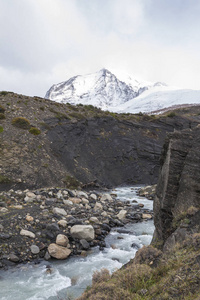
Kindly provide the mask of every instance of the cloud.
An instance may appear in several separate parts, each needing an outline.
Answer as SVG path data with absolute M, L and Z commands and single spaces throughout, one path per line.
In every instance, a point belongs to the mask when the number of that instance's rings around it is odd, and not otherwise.
M 38 95 L 43 96 L 53 83 L 57 83 L 66 80 L 73 75 L 91 73 L 105 67 L 113 69 L 117 67 L 129 73 L 139 75 L 147 80 L 156 81 L 164 81 L 170 84 L 196 88 L 200 88 L 199 79 L 200 55 L 200 39 L 196 28 L 200 25 L 199 16 L 200 5 L 195 5 L 195 1 L 191 0 L 191 6 L 188 1 L 171 0 L 167 3 L 163 0 L 90 0 L 86 1 L 78 0 L 0 0 L 0 37 L 1 41 L 0 54 L 0 89 L 6 89 L 30 95 Z

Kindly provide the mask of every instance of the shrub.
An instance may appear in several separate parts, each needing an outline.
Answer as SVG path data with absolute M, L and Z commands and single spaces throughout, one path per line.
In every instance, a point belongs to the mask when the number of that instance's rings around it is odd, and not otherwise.
M 10 92 L 5 91 L 1 91 L 0 94 L 1 96 L 5 96 Z
M 37 128 L 35 127 L 31 127 L 29 131 L 29 132 L 34 135 L 38 135 L 42 132 Z
M 176 113 L 172 111 L 173 112 L 168 113 L 167 116 L 168 117 L 172 118 L 176 116 Z
M 1 105 L 0 106 L 0 113 L 4 113 L 6 109 Z
M 21 117 L 17 117 L 12 120 L 12 125 L 19 128 L 24 129 L 30 129 L 30 124 L 29 120 L 25 119 L 27 118 Z
M 3 132 L 3 128 L 4 127 L 0 126 L 0 133 Z
M 0 113 L 0 120 L 5 119 L 5 115 L 2 113 Z
M 7 177 L 5 176 L 0 174 L 0 184 L 6 183 L 10 183 L 12 181 Z

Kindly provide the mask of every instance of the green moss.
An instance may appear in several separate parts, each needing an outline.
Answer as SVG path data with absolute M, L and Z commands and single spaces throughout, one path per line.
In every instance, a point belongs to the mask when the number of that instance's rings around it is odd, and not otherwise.
M 2 128 L 4 127 L 0 126 L 0 133 L 2 133 L 4 129 Z
M 27 118 L 21 117 L 17 117 L 12 120 L 12 125 L 19 128 L 24 129 L 30 129 L 30 124 L 29 120 L 25 119 Z
M 41 132 L 38 128 L 34 127 L 31 127 L 29 131 L 30 133 L 34 135 L 38 135 L 42 133 Z

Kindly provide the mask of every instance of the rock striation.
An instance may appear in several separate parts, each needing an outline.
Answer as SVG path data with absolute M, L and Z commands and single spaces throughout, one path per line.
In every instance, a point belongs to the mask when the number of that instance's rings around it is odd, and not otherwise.
M 200 231 L 200 210 L 200 157 L 199 153 L 200 145 L 200 127 L 199 125 L 192 130 L 186 130 L 169 134 L 164 146 L 161 158 L 161 167 L 154 204 L 155 222 L 155 230 L 153 242 L 163 245 L 166 248 L 170 248 L 178 241 L 182 241 L 188 234 Z

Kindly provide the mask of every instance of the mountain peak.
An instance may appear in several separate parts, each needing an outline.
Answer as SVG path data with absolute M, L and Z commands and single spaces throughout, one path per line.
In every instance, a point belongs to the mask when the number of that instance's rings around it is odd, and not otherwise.
M 59 83 L 52 86 L 47 92 L 45 98 L 58 102 L 65 103 L 77 104 L 81 103 L 86 105 L 91 104 L 102 109 L 109 109 L 123 104 L 137 97 L 145 91 L 153 87 L 155 83 L 143 82 L 135 79 L 130 76 L 124 77 L 122 75 L 118 77 L 107 69 L 103 68 L 97 72 L 86 75 L 75 76 L 71 78 L 64 82 Z

